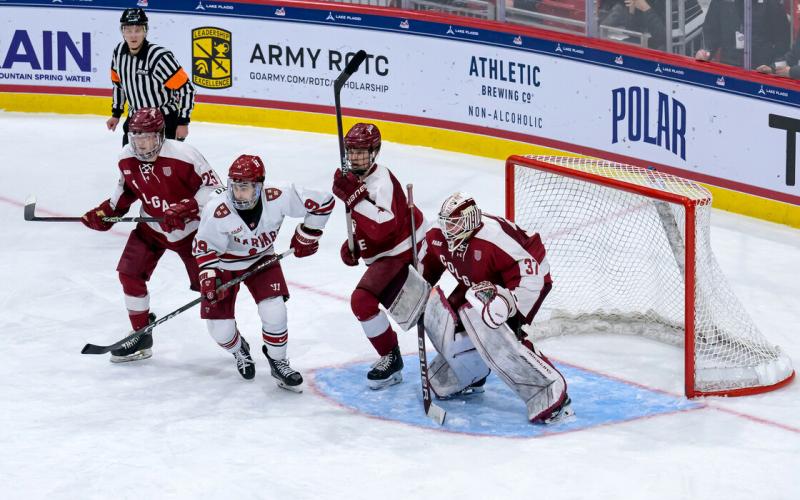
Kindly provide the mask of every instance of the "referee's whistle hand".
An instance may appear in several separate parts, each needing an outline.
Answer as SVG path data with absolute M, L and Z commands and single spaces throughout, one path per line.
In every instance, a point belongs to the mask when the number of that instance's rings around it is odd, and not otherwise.
M 182 141 L 188 136 L 189 130 L 188 125 L 178 125 L 176 129 L 176 139 L 180 141 Z
M 112 117 L 108 119 L 106 123 L 107 127 L 108 130 L 115 131 L 117 127 L 120 118 Z

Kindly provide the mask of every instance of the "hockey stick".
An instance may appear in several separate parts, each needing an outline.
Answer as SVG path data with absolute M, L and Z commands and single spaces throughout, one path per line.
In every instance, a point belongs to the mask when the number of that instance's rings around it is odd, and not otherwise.
M 78 222 L 82 220 L 82 217 L 40 217 L 35 215 L 36 197 L 29 197 L 26 201 L 24 209 L 24 220 L 29 221 L 69 222 Z M 149 217 L 102 217 L 103 222 L 111 223 L 124 222 L 162 222 L 163 218 Z
M 157 326 L 167 321 L 193 307 L 202 301 L 203 297 L 199 297 L 170 313 L 158 319 L 144 328 L 133 332 L 124 338 L 115 343 L 106 346 L 91 344 L 86 344 L 80 353 L 84 354 L 103 354 L 120 347 L 127 343 L 136 341 L 140 337 L 150 332 Z M 294 249 L 290 249 L 282 254 L 277 254 L 262 262 L 254 268 L 238 277 L 220 285 L 217 289 L 218 292 L 232 287 L 277 262 L 286 256 L 294 253 Z
M 424 320 L 424 314 L 421 314 L 417 322 L 417 328 L 419 359 L 422 389 L 423 404 L 426 415 L 438 424 L 443 426 L 447 411 L 432 402 L 431 396 L 430 381 L 428 375 L 428 368 L 425 341 Z M 413 200 L 413 184 L 407 184 L 407 189 L 408 207 L 410 212 L 411 226 L 411 233 L 413 264 L 414 268 L 419 272 L 419 266 L 417 250 L 415 214 L 415 206 Z
M 340 164 L 343 176 L 346 174 L 348 168 L 346 160 L 343 136 L 343 130 L 340 97 L 341 90 L 344 85 L 365 59 L 367 55 L 364 50 L 359 50 L 336 79 L 333 86 L 334 90 L 335 106 L 337 122 L 340 159 Z M 346 222 L 348 247 L 351 252 L 354 250 L 354 244 L 352 224 L 350 209 L 346 207 Z

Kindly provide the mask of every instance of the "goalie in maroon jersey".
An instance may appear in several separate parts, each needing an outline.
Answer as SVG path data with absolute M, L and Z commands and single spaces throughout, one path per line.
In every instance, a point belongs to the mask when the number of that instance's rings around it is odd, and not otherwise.
M 368 267 L 351 295 L 351 309 L 380 358 L 367 374 L 368 384 L 372 389 L 380 389 L 401 382 L 403 363 L 399 350 L 397 336 L 380 304 L 388 309 L 408 278 L 412 256 L 411 225 L 407 199 L 402 186 L 389 169 L 375 162 L 381 146 L 380 130 L 374 124 L 358 123 L 349 130 L 344 139 L 349 170 L 345 173 L 338 169 L 334 174 L 333 193 L 343 201 L 352 214 L 355 248 L 350 249 L 346 240 L 341 247 L 341 258 L 347 266 L 357 266 L 361 258 Z M 418 242 L 424 235 L 424 217 L 415 207 L 415 219 Z
M 552 286 L 549 266 L 540 236 L 536 233 L 530 235 L 513 223 L 500 217 L 481 213 L 474 199 L 462 193 L 455 193 L 445 200 L 439 212 L 439 226 L 428 230 L 422 261 L 423 276 L 431 284 L 437 283 L 445 270 L 449 271 L 459 284 L 446 299 L 439 286 L 435 288 L 425 308 L 425 328 L 438 353 L 429 368 L 431 387 L 440 399 L 480 391 L 491 369 L 526 403 L 529 421 L 537 423 L 551 423 L 572 414 L 565 378 L 527 338 L 521 327 L 531 323 Z
M 141 201 L 141 216 L 164 218 L 161 222 L 140 222 L 131 233 L 117 266 L 130 321 L 134 331 L 146 327 L 152 319 L 147 283 L 164 252 L 168 250 L 176 252 L 186 268 L 191 289 L 199 292 L 198 267 L 192 253 L 192 242 L 199 223 L 199 212 L 214 191 L 223 190 L 219 178 L 203 156 L 191 145 L 164 137 L 165 124 L 162 112 L 154 108 L 142 108 L 135 112 L 129 123 L 129 144 L 124 147 L 120 155 L 118 164 L 120 175 L 117 186 L 111 197 L 86 213 L 82 218 L 83 225 L 98 231 L 108 231 L 115 223 L 103 221 L 104 217 L 123 217 L 137 200 Z M 149 358 L 152 354 L 152 336 L 148 333 L 129 345 L 111 351 L 111 362 L 123 362 Z

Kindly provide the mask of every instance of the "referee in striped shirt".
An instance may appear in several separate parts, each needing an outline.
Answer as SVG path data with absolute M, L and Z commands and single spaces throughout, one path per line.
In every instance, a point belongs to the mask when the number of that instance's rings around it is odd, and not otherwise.
M 123 41 L 114 49 L 111 66 L 111 77 L 113 85 L 112 117 L 106 122 L 108 130 L 115 131 L 124 110 L 124 103 L 128 101 L 129 113 L 123 125 L 123 146 L 128 143 L 128 121 L 135 111 L 141 108 L 159 108 L 165 116 L 165 138 L 183 140 L 188 134 L 188 126 L 194 103 L 195 90 L 184 70 L 170 51 L 160 46 L 150 43 L 146 39 L 148 20 L 144 10 L 139 8 L 129 8 L 124 11 L 120 19 Z

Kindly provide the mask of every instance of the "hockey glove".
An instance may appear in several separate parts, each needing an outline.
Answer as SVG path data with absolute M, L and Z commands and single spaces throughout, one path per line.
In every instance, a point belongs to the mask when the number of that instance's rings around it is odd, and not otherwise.
M 115 224 L 112 222 L 105 222 L 102 218 L 107 217 L 117 216 L 110 204 L 110 200 L 106 200 L 98 206 L 88 211 L 82 216 L 81 221 L 88 228 L 98 231 L 108 231 Z
M 350 251 L 347 240 L 345 240 L 341 247 L 340 253 L 342 261 L 348 266 L 357 266 L 359 262 L 360 253 L 357 244 L 352 252 Z
M 517 312 L 515 300 L 511 292 L 507 289 L 501 286 L 497 286 L 488 281 L 485 281 L 474 285 L 467 291 L 466 296 L 467 301 L 481 313 L 481 317 L 486 325 L 493 329 L 498 328 L 508 320 L 508 318 L 514 316 Z
M 322 230 L 309 228 L 302 223 L 298 225 L 290 243 L 290 248 L 294 249 L 294 256 L 300 258 L 306 257 L 315 254 L 319 247 L 319 240 L 322 234 Z
M 160 224 L 161 228 L 167 232 L 171 232 L 175 230 L 184 230 L 187 222 L 194 220 L 199 220 L 199 207 L 197 201 L 193 198 L 183 200 L 170 206 L 164 213 L 164 220 Z
M 361 181 L 356 175 L 350 172 L 342 176 L 341 170 L 335 170 L 333 182 L 333 194 L 344 202 L 348 211 L 366 197 L 368 193 L 366 184 Z
M 223 270 L 211 268 L 202 270 L 199 272 L 200 290 L 204 299 L 212 303 L 223 300 L 230 294 L 230 289 L 219 291 L 215 290 L 223 283 L 223 277 L 227 282 L 231 277 L 231 273 Z

